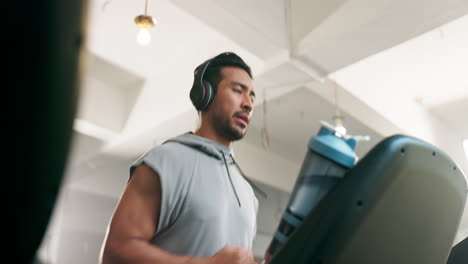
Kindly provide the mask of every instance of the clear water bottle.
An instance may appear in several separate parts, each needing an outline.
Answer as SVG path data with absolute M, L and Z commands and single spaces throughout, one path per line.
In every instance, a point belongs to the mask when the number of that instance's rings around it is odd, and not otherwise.
M 279 225 L 269 246 L 265 255 L 265 262 L 269 263 L 276 253 L 286 242 L 288 238 L 310 212 L 319 202 L 335 185 L 356 162 L 355 148 L 356 142 L 354 138 L 346 138 L 327 126 L 322 126 L 317 135 L 311 138 L 308 145 L 308 149 L 298 177 L 295 183 L 293 191 L 287 207 L 283 214 Z

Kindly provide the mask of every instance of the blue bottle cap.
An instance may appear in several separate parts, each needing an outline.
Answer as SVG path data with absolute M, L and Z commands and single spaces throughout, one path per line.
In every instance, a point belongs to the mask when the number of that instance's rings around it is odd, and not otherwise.
M 346 140 L 336 135 L 334 131 L 322 126 L 319 131 L 317 135 L 311 138 L 309 142 L 309 148 L 313 151 L 343 166 L 347 168 L 353 167 L 357 158 L 355 152 L 356 141 L 352 138 Z

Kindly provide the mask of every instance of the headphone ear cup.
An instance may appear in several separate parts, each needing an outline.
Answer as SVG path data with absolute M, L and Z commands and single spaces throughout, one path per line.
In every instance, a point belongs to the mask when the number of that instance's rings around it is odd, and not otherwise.
M 200 110 L 201 102 L 205 95 L 204 94 L 205 90 L 202 86 L 204 85 L 198 83 L 195 81 L 190 92 L 190 98 L 193 104 L 197 110 Z
M 200 104 L 199 110 L 203 110 L 206 109 L 211 102 L 213 97 L 214 92 L 212 87 L 210 83 L 207 81 L 203 81 L 203 91 L 204 89 L 203 95 L 204 95 L 201 100 L 199 106 Z
M 191 89 L 190 94 L 190 98 L 193 104 L 197 110 L 202 110 L 206 109 L 212 100 L 214 93 L 213 88 L 209 82 L 205 80 L 203 80 L 205 71 L 206 71 L 210 63 L 210 60 L 208 60 L 202 64 L 195 69 L 194 76 L 194 82 Z

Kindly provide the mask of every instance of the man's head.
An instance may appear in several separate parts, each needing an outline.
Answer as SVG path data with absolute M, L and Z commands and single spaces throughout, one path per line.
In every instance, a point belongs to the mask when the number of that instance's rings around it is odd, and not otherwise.
M 233 141 L 241 139 L 245 134 L 253 109 L 253 101 L 255 97 L 252 84 L 252 74 L 249 66 L 239 57 L 233 53 L 223 53 L 199 65 L 195 71 L 195 76 L 194 85 L 191 90 L 190 97 L 197 110 L 201 111 L 202 119 L 202 125 L 211 129 L 221 137 L 229 141 Z

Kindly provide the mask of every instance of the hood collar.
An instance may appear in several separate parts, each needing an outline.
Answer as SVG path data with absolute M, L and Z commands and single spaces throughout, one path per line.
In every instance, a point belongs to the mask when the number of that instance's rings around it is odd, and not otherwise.
M 213 157 L 224 162 L 230 181 L 240 207 L 241 205 L 236 191 L 231 178 L 228 166 L 228 162 L 235 164 L 243 178 L 248 182 L 255 191 L 265 198 L 267 198 L 267 194 L 262 190 L 247 177 L 236 162 L 234 158 L 234 154 L 231 148 L 225 145 L 206 138 L 202 137 L 196 135 L 191 132 L 188 132 L 174 138 L 168 140 L 163 143 L 170 142 L 177 142 L 191 147 L 200 150 L 208 155 Z
M 223 153 L 225 157 L 235 156 L 231 148 L 225 145 L 209 139 L 196 135 L 191 132 L 188 132 L 181 135 L 171 139 L 170 139 L 165 142 L 177 142 L 197 149 L 207 154 L 220 160 L 223 160 Z

